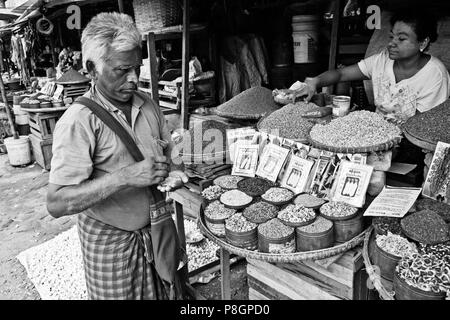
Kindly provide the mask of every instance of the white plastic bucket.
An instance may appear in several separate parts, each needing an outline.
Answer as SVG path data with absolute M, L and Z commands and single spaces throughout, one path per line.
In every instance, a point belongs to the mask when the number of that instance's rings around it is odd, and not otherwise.
M 302 15 L 298 16 L 293 16 L 292 21 L 293 34 L 294 60 L 295 63 L 312 63 L 316 62 L 317 56 L 317 46 L 319 35 L 318 27 L 319 17 L 312 15 Z
M 20 105 L 13 105 L 13 111 L 15 115 L 27 115 L 28 113 L 22 110 Z
M 15 115 L 15 123 L 18 125 L 28 125 L 29 123 L 29 118 L 28 114 L 23 114 L 19 115 Z
M 31 163 L 31 154 L 29 140 L 28 136 L 20 136 L 19 139 L 14 139 L 14 137 L 9 137 L 4 139 L 4 143 L 6 147 L 10 164 L 13 166 L 25 165 Z

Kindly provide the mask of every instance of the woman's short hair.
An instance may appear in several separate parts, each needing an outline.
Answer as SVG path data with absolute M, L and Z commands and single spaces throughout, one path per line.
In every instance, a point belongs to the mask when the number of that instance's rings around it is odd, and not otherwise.
M 132 19 L 129 15 L 115 12 L 105 12 L 99 14 L 92 18 L 83 31 L 81 39 L 82 48 L 83 66 L 87 69 L 86 62 L 91 60 L 95 65 L 97 71 L 101 73 L 105 62 L 108 57 L 111 48 L 118 52 L 122 52 L 131 50 L 142 47 L 141 36 Z
M 424 41 L 427 37 L 430 39 L 430 43 L 436 41 L 438 36 L 437 31 L 437 22 L 435 17 L 431 13 L 426 11 L 424 8 L 411 7 L 397 10 L 392 16 L 390 22 L 392 27 L 397 22 L 403 22 L 411 26 L 416 34 L 418 41 Z

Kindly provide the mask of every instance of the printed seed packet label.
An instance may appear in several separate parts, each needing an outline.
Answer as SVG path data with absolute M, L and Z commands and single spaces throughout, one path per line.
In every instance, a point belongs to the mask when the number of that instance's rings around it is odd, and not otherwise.
M 422 194 L 427 197 L 450 204 L 450 176 L 449 172 L 450 166 L 450 144 L 439 141 L 437 144 L 425 182 L 423 186 L 423 190 Z
M 417 199 L 421 192 L 423 188 L 397 187 L 385 186 L 381 192 L 373 201 L 366 210 L 363 216 L 374 216 L 389 217 L 402 218 L 411 208 Z
M 226 132 L 226 136 L 229 153 L 230 159 L 233 161 L 235 158 L 236 145 L 238 141 L 244 141 L 248 143 L 248 144 L 252 144 L 255 138 L 256 130 L 250 127 L 246 127 L 242 128 L 232 129 L 227 129 Z
M 281 186 L 286 188 L 292 191 L 296 194 L 298 194 L 306 191 L 307 187 L 308 178 L 312 168 L 314 162 L 292 155 L 290 159 L 281 181 Z
M 357 164 L 366 164 L 367 160 L 367 155 L 365 154 L 347 154 L 349 161 Z
M 236 175 L 250 177 L 255 177 L 256 169 L 258 161 L 258 155 L 259 145 L 252 145 L 245 142 L 240 142 L 236 145 L 235 158 L 232 170 L 232 175 Z
M 333 201 L 340 201 L 356 207 L 360 208 L 364 205 L 365 197 L 370 180 L 373 171 L 373 167 L 366 165 L 357 164 L 347 161 L 342 161 L 338 173 L 338 175 L 333 186 L 334 192 L 332 198 Z
M 284 165 L 290 150 L 270 143 L 264 149 L 261 156 L 261 159 L 257 168 L 256 175 L 274 182 L 276 181 L 279 174 Z

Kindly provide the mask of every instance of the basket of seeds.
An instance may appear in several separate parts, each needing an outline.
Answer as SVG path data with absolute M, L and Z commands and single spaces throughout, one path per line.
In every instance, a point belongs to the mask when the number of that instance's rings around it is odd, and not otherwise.
M 243 248 L 249 250 L 256 250 L 258 247 L 258 243 L 257 224 L 248 221 L 242 214 L 243 213 L 238 212 L 230 217 L 225 221 L 225 236 L 227 241 L 231 244 L 237 247 Z
M 211 185 L 203 190 L 201 193 L 201 194 L 203 198 L 208 203 L 219 199 L 222 194 L 226 192 L 226 190 L 225 190 L 219 186 L 215 185 Z
M 430 254 L 422 254 L 417 253 L 403 257 L 399 262 L 395 270 L 393 285 L 394 285 L 395 297 L 398 300 L 444 300 L 448 292 L 450 294 L 450 277 L 449 270 L 450 266 L 447 262 L 436 257 Z
M 225 237 L 225 220 L 237 212 L 233 209 L 226 208 L 220 201 L 216 200 L 207 205 L 204 211 L 205 223 L 208 229 L 216 236 L 221 237 Z
M 334 242 L 334 237 L 333 222 L 322 217 L 318 216 L 312 223 L 305 226 L 299 227 L 296 228 L 296 243 L 298 251 L 310 251 L 322 249 L 332 247 Z
M 401 227 L 404 234 L 409 238 L 420 243 L 427 244 L 436 244 L 443 243 L 450 240 L 449 233 L 449 226 L 445 222 L 442 217 L 433 211 L 427 210 L 422 210 L 408 215 L 401 219 Z
M 279 212 L 277 216 L 279 220 L 283 223 L 288 226 L 294 227 L 298 227 L 305 226 L 314 222 L 316 215 L 313 209 L 304 207 L 300 205 L 292 204 L 288 204 Z
M 450 222 L 450 205 L 430 198 L 421 198 L 416 201 L 416 206 L 418 211 L 425 210 L 430 210 L 435 212 L 441 216 L 447 224 L 448 223 Z
M 352 112 L 346 116 L 337 118 L 326 124 L 317 124 L 313 126 L 309 133 L 309 141 L 314 147 L 325 150 L 338 153 L 363 153 L 388 150 L 392 148 L 400 142 L 402 138 L 402 132 L 400 128 L 384 119 L 382 115 L 372 112 L 363 110 Z
M 222 189 L 229 190 L 236 189 L 238 188 L 237 183 L 242 180 L 244 179 L 244 177 L 229 175 L 223 175 L 213 180 L 213 184 L 218 186 L 222 188 Z
M 245 218 L 249 221 L 254 223 L 259 224 L 263 223 L 276 217 L 278 213 L 278 208 L 275 206 L 264 201 L 257 201 L 244 209 L 243 214 Z
M 225 205 L 225 207 L 233 209 L 238 210 L 242 209 L 248 206 L 253 200 L 254 199 L 243 192 L 238 190 L 230 190 L 223 193 L 220 197 L 220 202 Z
M 282 206 L 292 201 L 294 194 L 291 190 L 285 188 L 279 187 L 273 187 L 269 189 L 260 197 L 265 201 L 276 206 Z
M 352 206 L 346 203 L 342 202 L 331 201 L 324 204 L 320 207 L 320 211 L 321 215 L 327 219 L 335 221 L 349 220 L 357 216 L 359 211 L 358 208 Z
M 255 197 L 260 196 L 266 192 L 270 188 L 275 186 L 275 183 L 266 179 L 261 178 L 257 177 L 253 177 L 251 178 L 246 178 L 238 182 L 237 185 L 238 190 L 239 190 L 245 193 L 250 196 Z
M 317 197 L 306 193 L 302 193 L 297 196 L 294 200 L 294 204 L 297 204 L 303 206 L 307 208 L 318 209 L 325 203 L 328 202 L 325 200 Z
M 292 253 L 296 251 L 295 234 L 295 229 L 282 223 L 278 218 L 275 218 L 259 225 L 258 226 L 258 247 L 261 252 L 272 253 Z

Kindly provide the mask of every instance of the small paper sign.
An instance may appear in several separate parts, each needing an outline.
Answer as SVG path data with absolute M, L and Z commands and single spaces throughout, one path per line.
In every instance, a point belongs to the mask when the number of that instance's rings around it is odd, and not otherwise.
M 256 174 L 261 177 L 269 180 L 275 182 L 283 166 L 290 151 L 288 149 L 275 145 L 271 143 L 266 146 L 263 151 L 260 162 L 257 169 Z
M 450 204 L 450 176 L 449 172 L 450 164 L 450 144 L 439 141 L 437 144 L 425 182 L 423 188 L 423 195 L 427 197 L 441 201 L 445 203 Z
M 57 85 L 52 97 L 54 98 L 52 99 L 60 99 L 64 89 L 65 88 L 61 85 Z
M 422 189 L 420 188 L 405 188 L 385 186 L 381 192 L 372 202 L 366 210 L 363 216 L 374 216 L 389 217 L 402 218 L 411 208 L 419 196 Z
M 292 155 L 286 170 L 281 181 L 281 186 L 291 190 L 296 194 L 298 194 L 306 191 L 308 179 L 310 173 L 314 162 Z
M 333 200 L 344 202 L 353 206 L 361 208 L 364 204 L 366 192 L 368 187 L 373 170 L 372 166 L 356 164 L 348 161 L 342 161 L 335 184 L 334 188 Z
M 259 145 L 251 145 L 244 142 L 240 142 L 236 145 L 235 158 L 232 170 L 232 175 L 237 175 L 249 177 L 255 177 L 256 169 L 258 161 L 258 155 Z

